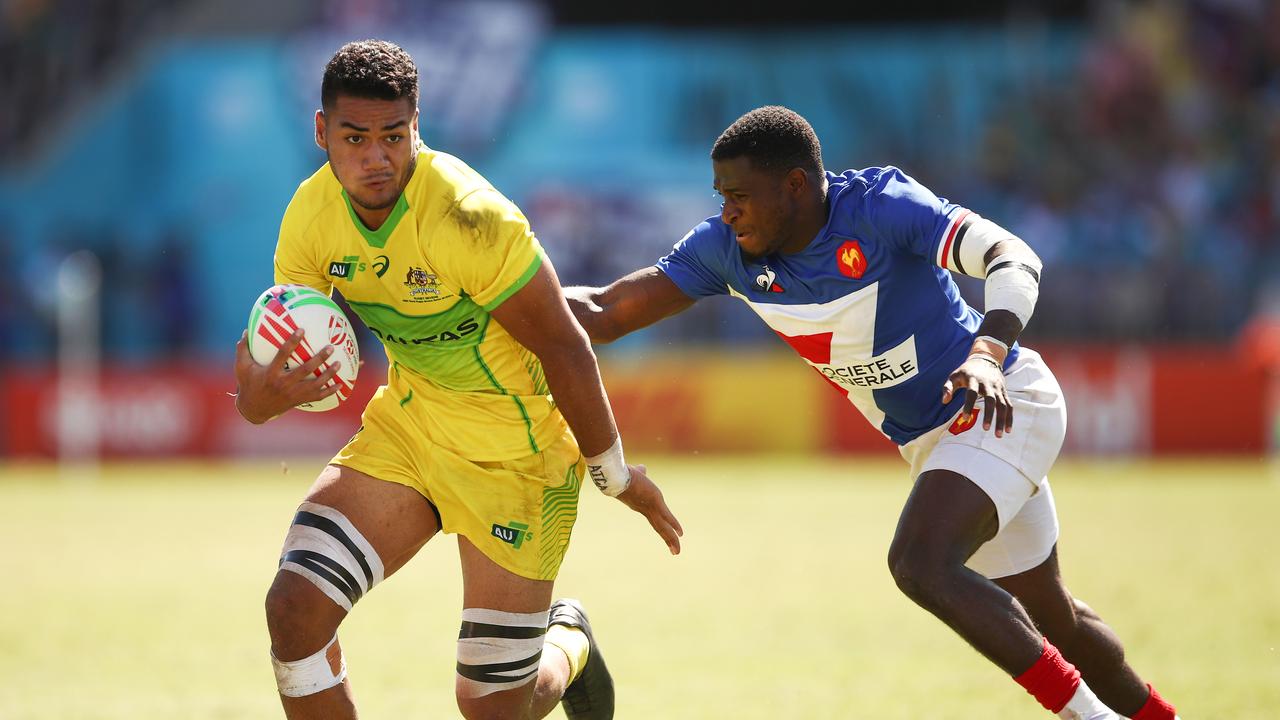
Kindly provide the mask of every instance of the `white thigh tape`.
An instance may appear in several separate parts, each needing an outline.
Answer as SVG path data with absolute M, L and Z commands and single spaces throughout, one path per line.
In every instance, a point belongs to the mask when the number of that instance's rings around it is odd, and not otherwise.
M 286 537 L 280 563 L 281 568 L 298 574 L 306 578 L 343 609 L 349 611 L 356 602 L 384 577 L 384 567 L 373 547 L 343 514 L 332 508 L 314 503 L 304 502 L 300 506 Z

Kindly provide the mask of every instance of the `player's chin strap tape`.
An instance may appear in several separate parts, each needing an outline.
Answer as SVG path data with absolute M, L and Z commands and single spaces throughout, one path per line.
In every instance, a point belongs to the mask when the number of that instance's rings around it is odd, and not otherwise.
M 1033 312 L 1038 295 L 1038 287 L 1042 265 L 1033 255 L 1023 253 L 1000 255 L 993 259 L 986 269 L 985 302 L 986 313 L 999 308 L 1013 313 L 1025 328 Z
M 497 692 L 519 687 L 536 680 L 549 616 L 548 611 L 529 613 L 512 613 L 482 608 L 465 608 L 462 613 L 462 620 L 457 647 L 457 673 L 461 680 L 459 692 L 466 697 L 477 698 Z
M 279 568 L 302 575 L 348 613 L 357 601 L 384 577 L 384 567 L 374 548 L 342 513 L 332 508 L 314 503 L 304 502 L 300 506 L 286 537 Z
M 630 471 L 626 464 L 623 454 L 622 442 L 619 436 L 613 445 L 603 453 L 586 459 L 588 475 L 599 489 L 605 494 L 615 498 L 627 489 L 631 481 Z
M 280 661 L 273 654 L 272 658 L 276 680 L 280 694 L 289 697 L 302 697 L 317 693 L 340 684 L 347 675 L 347 667 L 335 634 L 329 643 L 318 652 L 308 657 L 295 661 Z

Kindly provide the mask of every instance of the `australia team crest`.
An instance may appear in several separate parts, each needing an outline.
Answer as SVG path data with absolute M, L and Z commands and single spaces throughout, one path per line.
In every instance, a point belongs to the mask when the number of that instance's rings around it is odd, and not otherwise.
M 430 273 L 423 268 L 411 266 L 406 275 L 404 285 L 409 288 L 409 302 L 430 302 L 441 299 L 438 278 L 434 273 Z

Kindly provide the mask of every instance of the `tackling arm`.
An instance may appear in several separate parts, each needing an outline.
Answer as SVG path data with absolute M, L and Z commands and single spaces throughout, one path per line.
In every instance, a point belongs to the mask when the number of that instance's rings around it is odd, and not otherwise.
M 680 551 L 681 526 L 667 506 L 658 487 L 646 476 L 643 466 L 625 466 L 620 441 L 613 415 L 589 341 L 570 313 L 550 260 L 545 260 L 528 283 L 490 313 L 519 342 L 539 358 L 550 390 L 588 460 L 588 470 L 597 484 L 621 482 L 622 492 L 608 492 L 645 517 L 675 555 Z M 617 463 L 623 476 L 619 481 L 611 471 L 609 463 Z
M 688 296 L 657 267 L 649 267 L 634 272 L 603 288 L 577 287 L 564 288 L 564 293 L 570 309 L 594 343 L 608 343 L 686 309 L 696 301 Z

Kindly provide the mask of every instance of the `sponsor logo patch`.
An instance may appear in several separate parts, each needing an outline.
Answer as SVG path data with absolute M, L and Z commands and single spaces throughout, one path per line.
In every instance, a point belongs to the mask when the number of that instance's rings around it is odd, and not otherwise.
M 353 281 L 357 274 L 367 269 L 368 264 L 360 260 L 360 255 L 351 255 L 330 262 L 327 269 L 327 274 L 333 277 Z M 383 276 L 389 267 L 389 259 L 384 255 L 378 255 L 371 264 L 378 278 Z
M 786 290 L 776 283 L 776 273 L 770 269 L 767 265 L 763 265 L 763 272 L 756 277 L 755 281 L 758 288 L 762 291 L 777 293 L 781 293 Z
M 521 545 L 527 540 L 532 540 L 532 533 L 528 531 L 529 526 L 525 523 L 514 522 L 509 522 L 505 525 L 493 524 L 491 530 L 492 535 L 502 541 L 512 545 L 514 549 L 520 549 Z
M 479 322 L 473 318 L 468 318 L 463 320 L 451 329 L 445 330 L 426 336 L 414 338 L 399 336 L 393 333 L 374 326 L 369 326 L 370 331 L 379 339 L 386 343 L 394 343 L 402 345 L 418 345 L 444 343 L 459 340 L 474 333 L 480 329 Z

